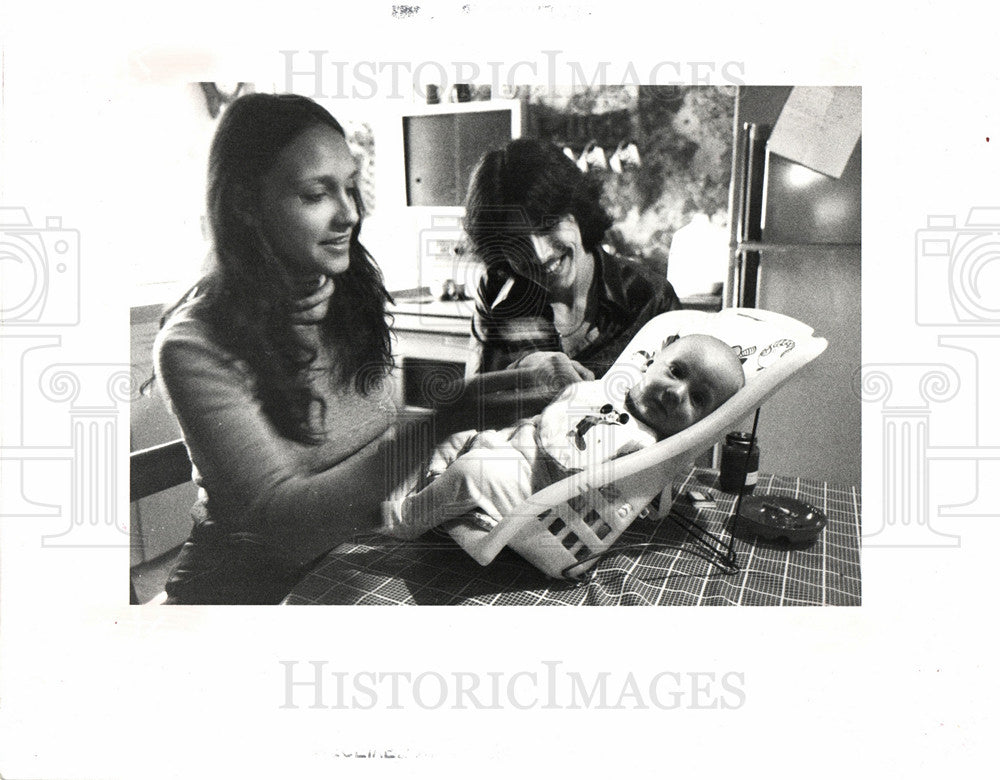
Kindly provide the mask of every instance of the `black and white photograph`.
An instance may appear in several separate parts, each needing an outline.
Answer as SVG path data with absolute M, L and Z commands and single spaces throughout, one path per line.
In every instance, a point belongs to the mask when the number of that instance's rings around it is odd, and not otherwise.
M 101 10 L 67 9 L 58 30 L 27 6 L 9 9 L 0 62 L 0 293 L 3 414 L 0 444 L 0 777 L 355 776 L 502 776 L 529 771 L 869 774 L 905 778 L 976 773 L 994 728 L 985 661 L 996 650 L 982 600 L 996 532 L 1000 413 L 987 400 L 1000 355 L 1000 158 L 985 21 L 923 7 L 898 20 L 899 46 L 887 51 L 890 16 L 852 2 L 808 23 L 795 6 L 653 9 L 631 4 L 482 2 L 348 7 L 294 3 L 267 11 L 179 6 L 169 14 L 98 2 L 121 27 L 72 36 Z M 920 40 L 971 35 L 932 63 Z M 730 767 L 712 761 L 722 739 Z
M 131 308 L 133 364 L 150 376 L 131 405 L 133 600 L 171 604 L 702 605 L 860 605 L 860 397 L 829 379 L 860 371 L 861 89 L 857 87 L 654 86 L 503 86 L 495 99 L 491 84 L 417 85 L 404 104 L 359 100 L 369 119 L 336 120 L 336 100 L 239 84 L 182 84 L 164 121 L 183 109 L 198 141 L 212 128 L 205 178 L 207 214 L 192 210 L 187 224 L 209 229 L 201 278 L 175 279 L 182 269 L 144 258 L 135 295 L 155 302 Z M 788 381 L 797 391 L 756 410 Z M 314 57 L 288 54 L 292 73 Z M 318 86 L 300 75 L 287 86 Z

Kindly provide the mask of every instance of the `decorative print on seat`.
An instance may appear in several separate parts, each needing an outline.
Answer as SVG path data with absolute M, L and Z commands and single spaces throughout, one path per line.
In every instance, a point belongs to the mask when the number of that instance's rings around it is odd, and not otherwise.
M 598 415 L 588 415 L 580 420 L 575 427 L 575 429 L 568 432 L 567 436 L 572 439 L 577 449 L 581 451 L 586 450 L 587 446 L 584 436 L 590 429 L 599 424 L 618 425 L 625 425 L 630 421 L 629 413 L 617 411 L 610 402 L 601 407 Z

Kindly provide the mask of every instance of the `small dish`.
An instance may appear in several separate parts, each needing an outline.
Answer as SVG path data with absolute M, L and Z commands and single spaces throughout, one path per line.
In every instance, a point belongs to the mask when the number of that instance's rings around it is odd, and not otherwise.
M 815 542 L 828 522 L 825 514 L 817 508 L 796 499 L 777 495 L 755 495 L 744 498 L 740 509 L 739 522 L 762 538 L 770 540 L 786 539 L 789 543 L 800 544 Z

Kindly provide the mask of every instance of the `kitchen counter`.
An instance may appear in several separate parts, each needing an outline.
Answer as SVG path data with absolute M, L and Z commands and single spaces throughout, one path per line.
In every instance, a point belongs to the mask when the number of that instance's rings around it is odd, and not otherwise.
M 389 306 L 389 311 L 393 318 L 393 328 L 398 331 L 413 331 L 468 336 L 475 305 L 472 300 L 456 301 L 442 301 L 428 294 L 397 293 L 393 295 L 395 303 Z
M 429 292 L 408 290 L 392 294 L 396 303 L 388 308 L 394 319 L 393 327 L 397 330 L 442 333 L 453 335 L 469 335 L 475 304 L 472 299 L 457 301 L 444 301 L 432 296 Z M 711 294 L 698 294 L 681 298 L 681 303 L 684 308 L 706 311 L 718 311 L 722 305 L 721 295 Z
M 399 403 L 415 406 L 429 406 L 425 393 L 445 376 L 455 379 L 460 378 L 466 373 L 470 359 L 476 359 L 471 334 L 471 323 L 474 307 L 473 301 L 443 301 L 431 295 L 426 288 L 392 293 L 395 302 L 388 309 L 392 317 L 394 352 L 401 377 Z

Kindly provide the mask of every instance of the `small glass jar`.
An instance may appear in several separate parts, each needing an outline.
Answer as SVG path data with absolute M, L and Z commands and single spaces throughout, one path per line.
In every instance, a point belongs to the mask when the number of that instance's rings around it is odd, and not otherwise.
M 725 443 L 722 450 L 720 473 L 720 486 L 723 491 L 734 493 L 739 493 L 742 485 L 744 494 L 752 493 L 757 481 L 759 462 L 759 450 L 755 442 L 751 445 L 751 433 L 734 431 L 727 434 Z

